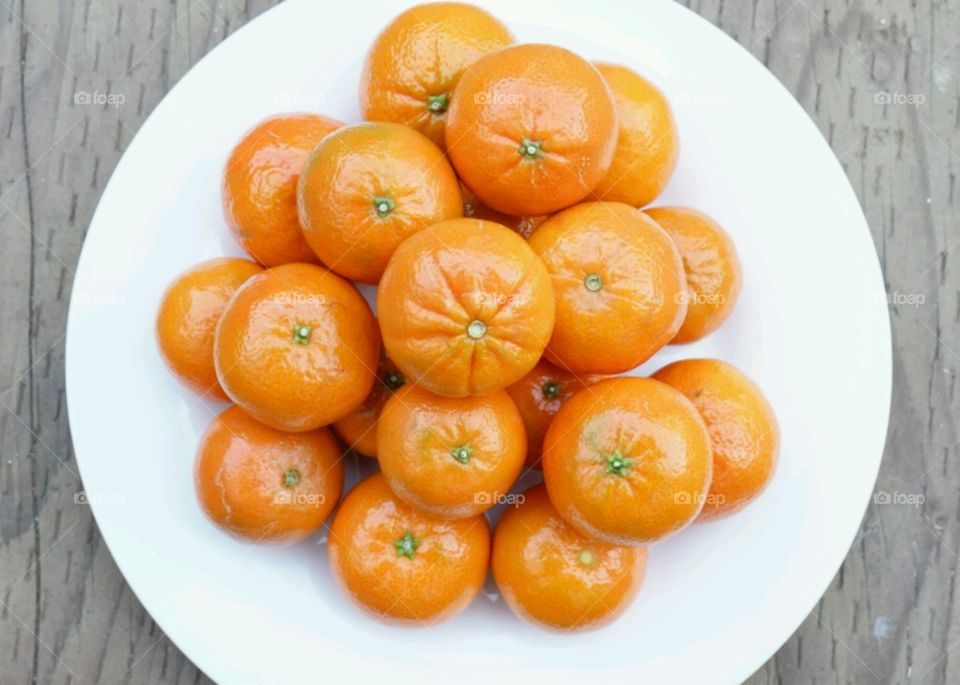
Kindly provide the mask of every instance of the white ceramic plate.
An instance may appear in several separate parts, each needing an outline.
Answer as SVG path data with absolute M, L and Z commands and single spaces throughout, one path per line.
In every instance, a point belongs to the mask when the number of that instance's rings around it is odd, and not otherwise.
M 660 203 L 688 204 L 715 216 L 732 233 L 744 264 L 745 284 L 735 315 L 718 333 L 693 346 L 667 348 L 640 370 L 645 373 L 678 358 L 716 355 L 741 367 L 765 389 L 781 420 L 783 449 L 779 471 L 765 494 L 739 516 L 689 529 L 652 549 L 646 585 L 626 616 L 608 628 L 578 636 L 546 633 L 515 618 L 490 588 L 468 611 L 447 624 L 429 629 L 389 628 L 363 617 L 333 585 L 321 537 L 291 548 L 248 546 L 223 534 L 204 519 L 193 494 L 192 463 L 199 434 L 220 406 L 197 400 L 167 373 L 155 348 L 152 325 L 160 293 L 179 272 L 204 258 L 240 252 L 225 227 L 219 203 L 219 174 L 230 148 L 254 122 L 277 111 L 314 110 L 349 121 L 359 120 L 356 90 L 363 55 L 376 34 L 402 7 L 385 0 L 334 6 L 310 0 L 290 0 L 250 23 L 198 63 L 157 107 L 121 160 L 99 204 L 78 267 L 68 325 L 67 392 L 73 440 L 87 495 L 103 536 L 129 584 L 160 626 L 199 667 L 220 683 L 297 683 L 321 680 L 405 683 L 443 676 L 454 682 L 602 682 L 611 675 L 621 682 L 738 682 L 749 676 L 790 636 L 825 590 L 852 542 L 876 477 L 886 432 L 891 384 L 891 350 L 884 288 L 870 235 L 852 188 L 821 134 L 785 89 L 744 49 L 698 16 L 666 0 L 645 3 L 501 1 L 483 3 L 509 24 L 520 41 L 557 42 L 590 58 L 626 63 L 663 88 L 675 108 L 683 147 L 679 167 Z

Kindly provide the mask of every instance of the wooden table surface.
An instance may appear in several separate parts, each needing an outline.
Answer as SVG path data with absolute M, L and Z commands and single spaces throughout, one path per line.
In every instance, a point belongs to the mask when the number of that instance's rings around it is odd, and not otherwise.
M 690 0 L 690 7 L 726 32 L 762 61 L 801 103 L 833 147 L 863 205 L 883 267 L 889 295 L 895 354 L 891 427 L 875 498 L 867 509 L 859 535 L 825 597 L 790 639 L 749 683 L 960 683 L 960 622 L 953 623 L 960 599 L 954 585 L 960 547 L 960 474 L 957 431 L 960 306 L 960 188 L 960 0 Z M 108 178 L 134 134 L 171 86 L 210 49 L 269 6 L 274 0 L 0 0 L 0 425 L 0 683 L 196 683 L 207 679 L 164 635 L 127 587 L 82 500 L 64 402 L 64 329 L 75 266 L 89 221 Z M 97 96 L 119 94 L 120 98 L 96 104 Z

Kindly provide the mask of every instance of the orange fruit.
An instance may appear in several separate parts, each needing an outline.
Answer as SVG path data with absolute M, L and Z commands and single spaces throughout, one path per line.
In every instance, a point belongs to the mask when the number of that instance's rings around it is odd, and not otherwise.
M 343 469 L 340 450 L 332 434 L 325 429 L 296 433 L 287 433 L 270 428 L 258 422 L 238 407 L 232 406 L 213 419 L 200 441 L 195 464 L 195 486 L 201 507 L 213 522 L 237 536 L 252 540 L 290 543 L 304 539 L 320 527 L 339 499 L 343 483 Z
M 704 419 L 711 438 L 713 457 L 713 478 L 703 511 L 699 515 L 700 521 L 724 517 L 742 509 L 762 492 L 772 478 L 778 458 L 780 440 L 778 422 L 771 406 L 757 385 L 733 365 L 716 359 L 692 359 L 672 363 L 654 374 L 654 378 L 673 387 L 688 397 Z
M 686 306 L 683 267 L 679 253 L 667 234 L 640 211 L 622 203 L 593 202 L 581 204 L 554 215 L 540 226 L 527 242 L 542 259 L 551 275 L 556 301 L 556 322 L 546 353 L 547 358 L 560 367 L 575 373 L 618 373 L 631 369 L 645 361 L 672 339 L 683 322 Z
M 385 479 L 398 497 L 425 513 L 446 518 L 460 518 L 476 516 L 495 504 L 508 493 L 523 467 L 526 444 L 523 423 L 510 397 L 502 390 L 485 395 L 460 398 L 442 397 L 416 386 L 406 386 L 388 400 L 379 419 L 377 433 L 379 463 Z
M 506 391 L 510 396 L 517 408 L 524 424 L 527 441 L 526 467 L 539 468 L 542 451 L 543 440 L 550 423 L 563 402 L 577 392 L 599 379 L 595 376 L 580 377 L 555 366 L 545 359 L 541 359 L 533 369 L 517 382 L 507 387 Z
M 235 294 L 224 311 L 216 330 L 215 359 L 218 378 L 227 395 L 261 422 L 280 430 L 295 431 L 311 430 L 341 419 L 360 405 L 372 387 L 380 349 L 375 320 L 366 302 L 353 285 L 321 267 L 307 264 L 288 264 L 267 270 L 249 280 Z
M 672 343 L 688 343 L 701 339 L 718 328 L 731 314 L 738 298 L 742 283 L 741 269 L 734 244 L 722 227 L 705 214 L 692 209 L 680 207 L 656 207 L 644 212 L 668 233 L 681 254 L 687 283 L 687 311 L 683 324 L 673 339 Z
M 579 392 L 562 405 L 546 433 L 542 464 L 547 491 L 558 512 L 581 533 L 611 544 L 638 545 L 661 539 L 692 523 L 702 508 L 711 479 L 712 463 L 710 439 L 706 426 L 691 401 L 666 384 L 645 378 L 621 377 L 602 380 Z
M 494 577 L 505 601 L 517 615 L 545 627 L 569 631 L 599 628 L 613 621 L 625 611 L 639 590 L 645 573 L 647 548 L 609 545 L 584 536 L 564 521 L 550 502 L 543 484 L 525 491 L 518 505 L 505 510 L 495 530 L 491 562 Z
M 370 392 L 358 408 L 333 424 L 334 431 L 354 450 L 363 455 L 375 458 L 377 454 L 377 425 L 382 409 L 392 394 L 405 384 L 406 380 L 402 373 L 386 355 L 382 354 L 377 371 L 377 378 Z
M 623 66 L 603 63 L 594 63 L 612 92 L 618 117 L 619 129 L 617 144 L 612 163 L 607 173 L 593 190 L 593 197 L 602 200 L 623 202 L 638 207 L 649 204 L 663 191 L 674 171 L 679 157 L 679 140 L 676 125 L 669 104 L 661 91 L 637 73 Z
M 517 216 L 533 216 L 551 213 L 580 201 L 590 193 L 610 168 L 617 139 L 617 121 L 612 94 L 597 69 L 574 53 L 560 47 L 537 44 L 510 46 L 480 58 L 460 79 L 447 114 L 446 142 L 448 153 L 461 179 L 483 203 L 498 211 Z
M 273 116 L 263 121 L 246 134 L 232 151 L 224 169 L 221 192 L 224 215 L 231 232 L 248 254 L 267 267 L 294 262 L 315 262 L 316 258 L 302 235 L 297 213 L 296 192 L 299 175 L 309 154 L 324 137 L 341 126 L 341 122 L 316 114 L 299 113 Z
M 155 326 L 157 342 L 161 356 L 171 371 L 192 390 L 203 396 L 223 401 L 228 400 L 217 379 L 214 363 L 214 338 L 216 325 L 230 297 L 246 280 L 262 271 L 260 266 L 246 259 L 234 258 L 217 258 L 198 264 L 180 275 L 168 286 L 161 299 Z
M 414 6 L 397 16 L 379 35 L 368 52 L 361 76 L 360 89 L 360 108 L 364 119 L 374 121 L 389 121 L 407 125 L 426 135 L 438 145 L 443 146 L 446 112 L 454 89 L 464 71 L 482 55 L 513 43 L 513 36 L 505 26 L 487 12 L 473 5 L 451 2 L 438 2 Z
M 381 279 L 377 300 L 382 336 L 387 352 L 408 378 L 437 394 L 452 396 L 484 394 L 503 388 L 521 378 L 539 360 L 553 327 L 554 309 L 552 289 L 546 268 L 522 238 L 501 225 L 474 219 L 456 219 L 434 225 L 408 238 L 396 251 Z
M 443 520 L 426 516 L 394 496 L 381 474 L 376 473 L 356 485 L 343 500 L 331 524 L 328 547 L 330 564 L 336 581 L 361 608 L 380 619 L 392 622 L 432 624 L 448 619 L 465 609 L 478 594 L 486 578 L 490 547 L 490 532 L 483 516 L 457 520 Z
M 501 224 L 512 230 L 525 238 L 529 238 L 533 232 L 548 216 L 544 215 L 529 217 L 518 217 L 505 214 L 492 209 L 477 200 L 476 196 L 465 186 L 461 184 L 461 193 L 463 197 L 463 216 L 470 218 L 474 218 Z
M 462 215 L 462 201 L 456 176 L 439 148 L 422 135 L 407 127 L 391 123 L 364 123 L 345 127 L 324 139 L 307 160 L 300 178 L 298 198 L 303 235 L 317 256 L 331 269 L 344 277 L 370 284 L 377 283 L 392 253 L 404 239 L 429 225 Z

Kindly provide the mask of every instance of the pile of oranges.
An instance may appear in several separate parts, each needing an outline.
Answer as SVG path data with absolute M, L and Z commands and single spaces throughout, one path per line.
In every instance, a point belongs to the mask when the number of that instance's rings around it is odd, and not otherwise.
M 437 622 L 459 613 L 478 595 L 491 567 L 500 592 L 515 613 L 542 626 L 566 630 L 598 627 L 620 615 L 636 595 L 644 574 L 648 546 L 693 523 L 734 514 L 758 496 L 771 478 L 778 454 L 778 422 L 758 387 L 731 364 L 712 359 L 680 360 L 645 378 L 623 376 L 667 345 L 694 342 L 718 328 L 731 313 L 742 283 L 732 240 L 714 220 L 692 208 L 647 206 L 662 192 L 678 160 L 678 135 L 669 104 L 657 88 L 626 66 L 590 63 L 565 48 L 516 43 L 507 27 L 478 7 L 434 2 L 405 11 L 384 29 L 369 50 L 359 88 L 364 123 L 348 125 L 313 113 L 278 114 L 254 126 L 231 151 L 222 179 L 223 210 L 231 231 L 253 259 L 221 258 L 199 264 L 173 281 L 161 301 L 157 323 L 159 347 L 172 372 L 201 395 L 233 403 L 209 425 L 196 452 L 195 483 L 200 505 L 212 521 L 243 540 L 294 543 L 314 534 L 330 516 L 328 551 L 333 574 L 347 594 L 375 617 L 402 622 Z M 343 459 L 355 453 L 378 460 L 379 470 L 343 496 Z M 513 493 L 518 476 L 542 468 L 544 484 Z M 378 319 L 354 283 L 376 285 Z M 505 503 L 492 539 L 485 511 Z

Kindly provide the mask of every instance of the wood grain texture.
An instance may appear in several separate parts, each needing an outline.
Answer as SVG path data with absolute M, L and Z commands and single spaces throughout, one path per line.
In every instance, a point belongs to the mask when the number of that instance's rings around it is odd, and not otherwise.
M 690 0 L 686 3 L 761 59 L 810 114 L 839 157 L 864 208 L 884 270 L 893 325 L 895 357 L 892 421 L 877 493 L 849 555 L 825 597 L 789 641 L 749 683 L 960 683 L 960 626 L 955 581 L 960 551 L 960 443 L 955 418 L 960 412 L 956 381 L 960 350 L 960 220 L 957 172 L 960 154 L 960 0 Z M 0 0 L 0 453 L 0 683 L 196 683 L 207 680 L 162 633 L 129 590 L 102 541 L 84 499 L 72 451 L 64 401 L 64 329 L 74 270 L 85 232 L 101 192 L 127 144 L 152 109 L 192 64 L 236 29 L 272 5 L 274 0 Z

